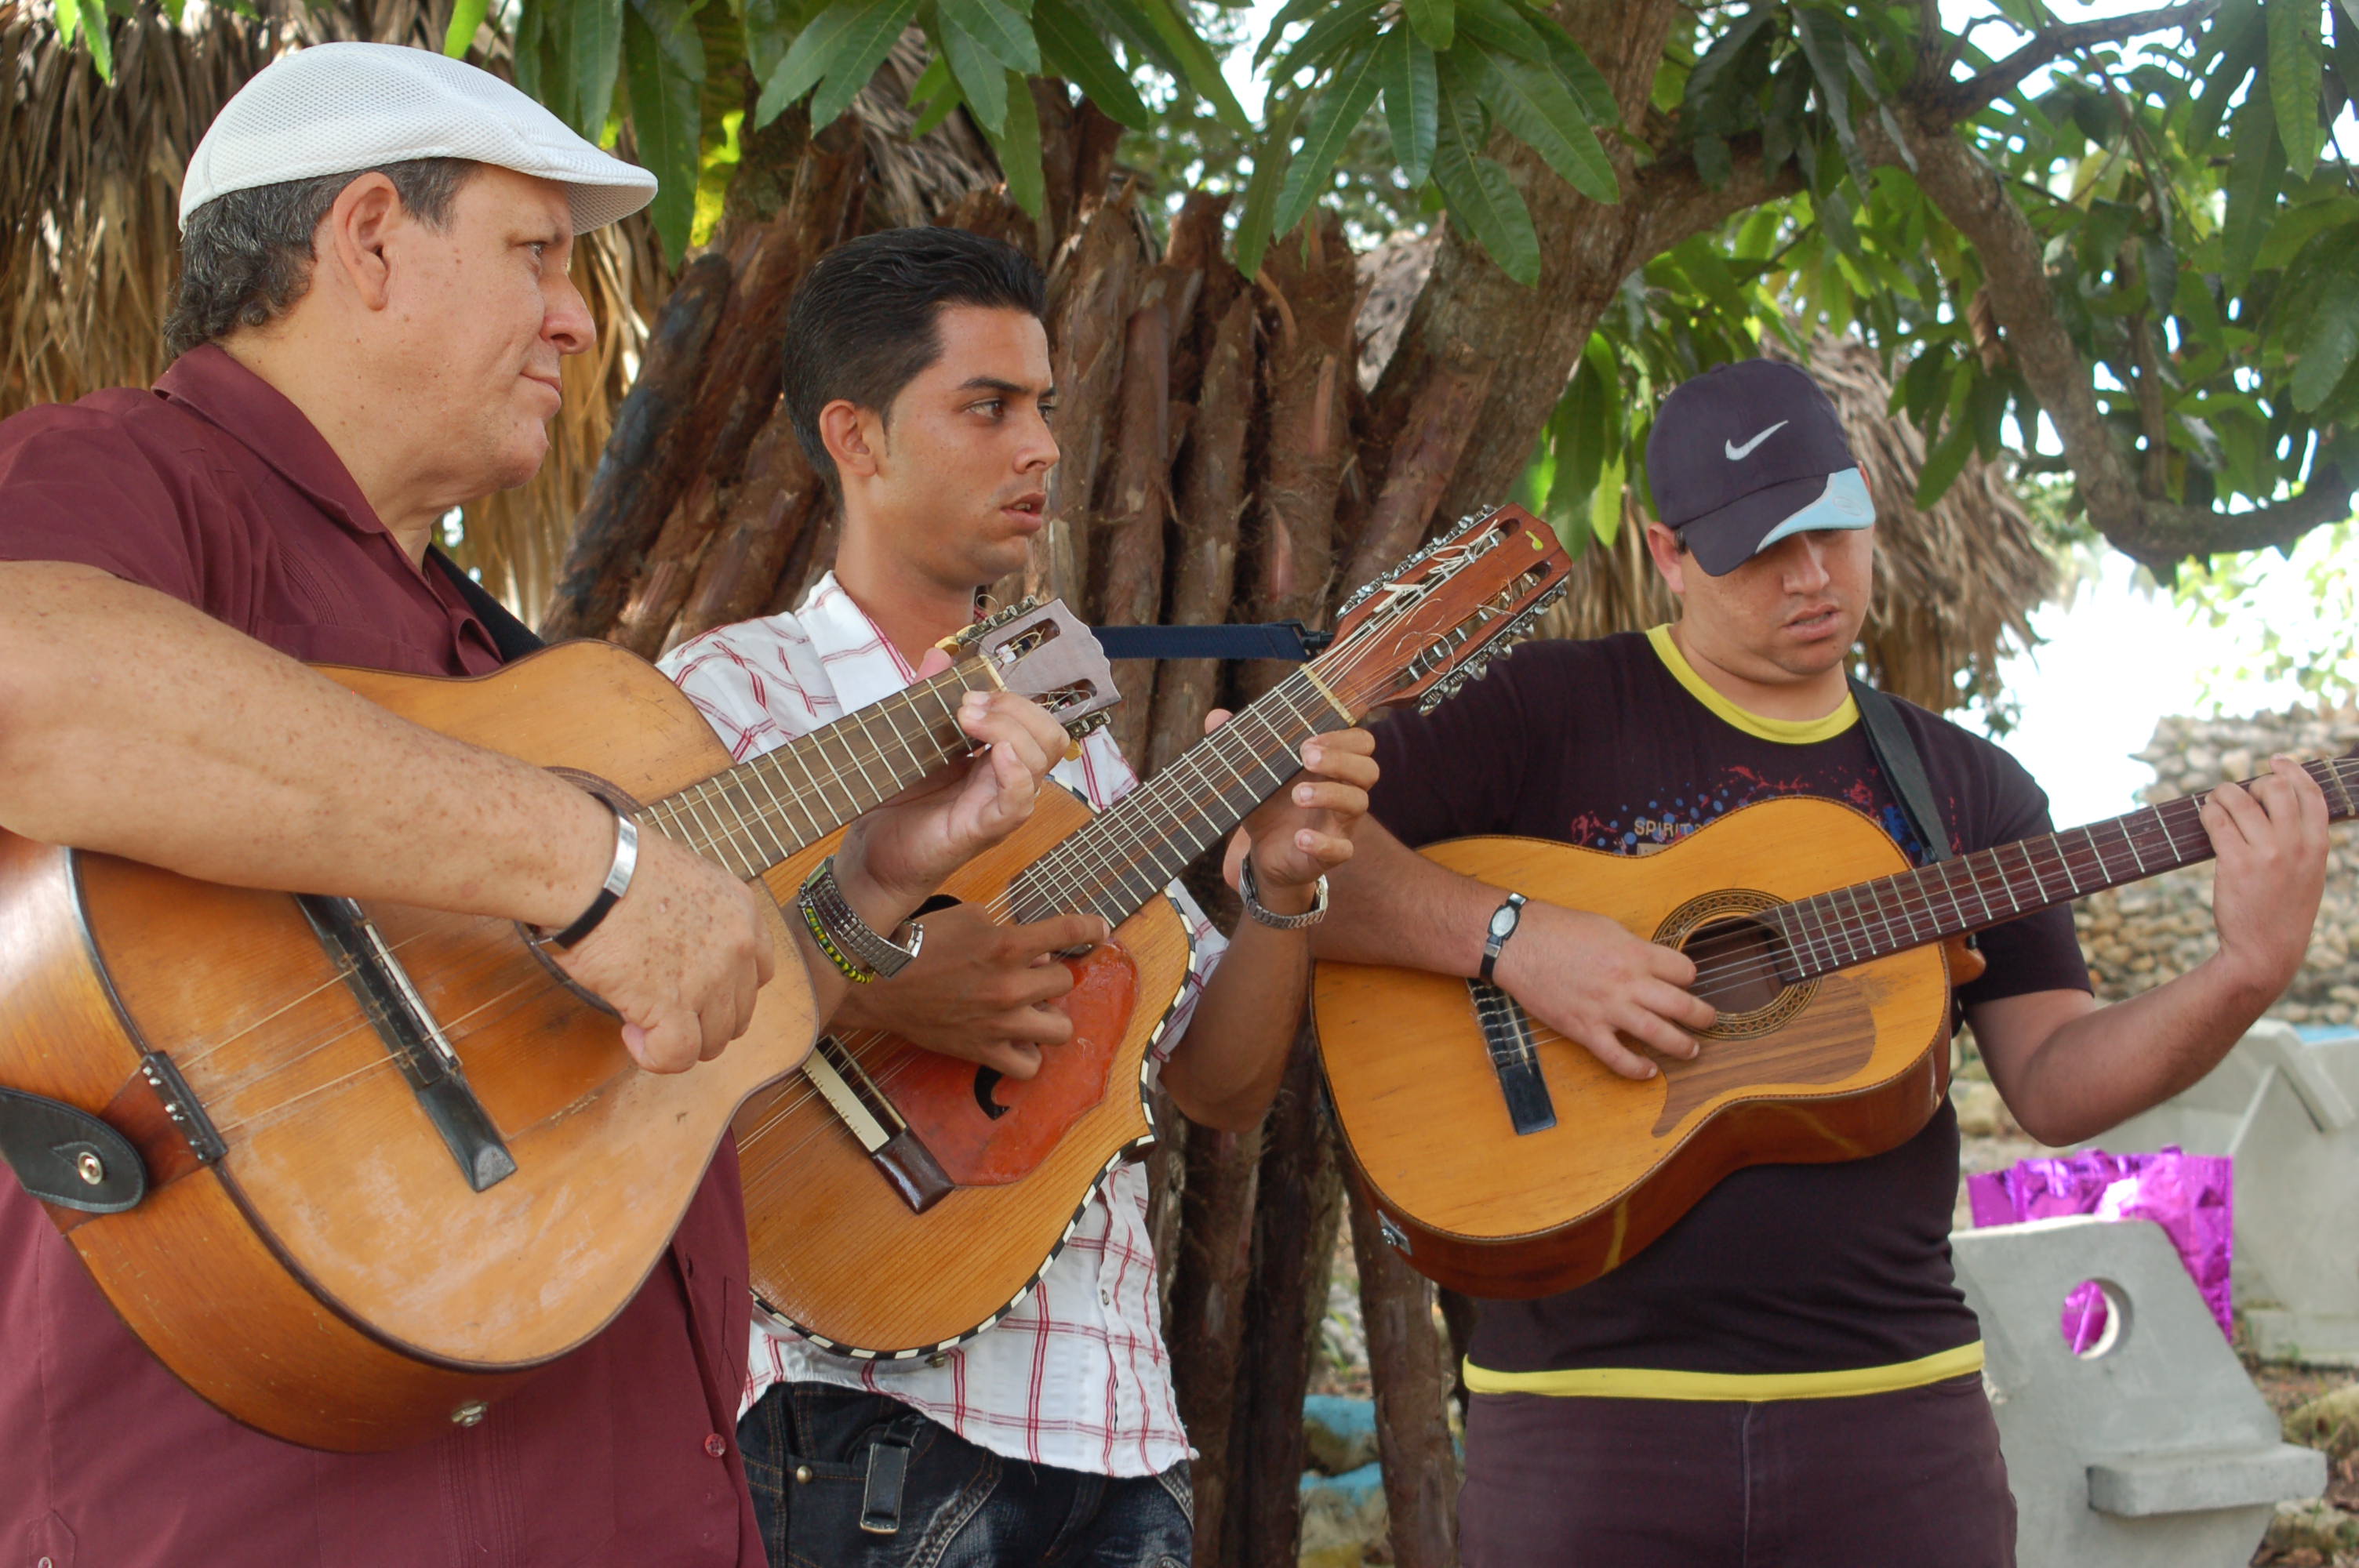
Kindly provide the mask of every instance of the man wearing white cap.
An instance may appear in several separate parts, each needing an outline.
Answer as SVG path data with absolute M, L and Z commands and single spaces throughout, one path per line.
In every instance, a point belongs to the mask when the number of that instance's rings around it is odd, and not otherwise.
M 1719 1048 L 1690 958 L 1606 920 L 1459 876 L 1404 848 L 1473 834 L 1511 834 L 1629 856 L 1661 849 L 1746 804 L 1795 795 L 1836 800 L 1869 814 L 1919 861 L 2049 832 L 2045 795 L 1999 748 L 1932 713 L 1851 684 L 1847 670 L 1872 599 L 1875 509 L 1832 402 L 1803 370 L 1756 359 L 1707 371 L 1667 394 L 1648 438 L 1647 469 L 1658 514 L 1645 543 L 1680 613 L 1649 633 L 1528 645 L 1497 676 L 1426 718 L 1400 717 L 1379 730 L 1380 781 L 1353 858 L 1333 875 L 1333 917 L 1313 935 L 1320 957 L 1411 966 L 1495 983 L 1617 1074 L 1636 1081 Z M 1960 1171 L 1957 1119 L 1946 1099 L 1919 1134 L 1885 1153 L 1825 1164 L 1757 1164 L 1723 1178 L 1663 1234 L 1591 1284 L 1540 1299 L 1482 1303 L 1470 1346 L 1460 1551 L 1470 1568 L 1597 1563 L 1638 1568 L 1728 1563 L 2007 1568 L 2014 1562 L 2014 1508 L 1982 1377 L 1980 1328 L 1952 1278 L 1947 1238 Z M 2052 905 L 1981 934 L 1987 971 L 1954 992 L 1993 1078 L 2023 1127 L 2050 1145 L 2088 1138 L 2201 1078 L 2288 981 L 2302 957 L 2325 877 L 2325 804 L 2317 784 L 2282 758 L 2270 777 L 2215 792 L 2201 818 L 2219 853 L 2216 957 L 2133 1001 L 2096 1007 L 2066 904 Z
M 741 1033 L 769 968 L 769 942 L 748 889 L 654 834 L 631 871 L 612 814 L 559 777 L 413 728 L 300 666 L 298 658 L 440 676 L 484 675 L 533 644 L 532 635 L 429 547 L 453 506 L 530 478 L 544 455 L 564 356 L 591 348 L 594 329 L 565 271 L 573 235 L 642 206 L 654 178 L 598 152 L 516 91 L 464 64 L 392 46 L 337 44 L 297 52 L 264 70 L 226 106 L 192 157 L 181 201 L 185 267 L 166 334 L 177 357 L 151 392 L 111 391 L 0 423 L 0 828 L 244 886 L 307 889 L 516 919 L 573 939 L 557 961 L 621 1013 L 626 1044 L 649 1071 L 683 1071 Z M 41 1208 L 12 1180 L 0 1190 L 0 1564 L 97 1568 L 415 1568 L 427 1564 L 758 1564 L 763 1559 L 733 1433 L 748 1332 L 743 1221 L 734 1153 L 723 1148 L 657 1271 L 607 1331 L 437 1443 L 387 1454 L 315 1454 L 243 1429 L 185 1390 L 124 1329 Z M 955 864 L 1020 821 L 1062 737 L 1038 708 L 1006 697 L 970 698 L 961 722 L 990 749 L 960 786 L 878 815 L 836 865 L 842 892 L 870 925 L 890 931 Z M 823 1017 L 844 982 L 807 952 Z

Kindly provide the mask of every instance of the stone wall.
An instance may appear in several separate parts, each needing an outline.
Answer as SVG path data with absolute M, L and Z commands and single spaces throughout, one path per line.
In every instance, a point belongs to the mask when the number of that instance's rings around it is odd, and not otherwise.
M 2201 962 L 2215 946 L 2212 913 L 2213 867 L 2209 862 L 2091 897 L 2076 905 L 2076 922 L 2101 1000 L 2119 1000 L 2158 985 Z M 2359 742 L 2359 713 L 2295 711 L 2219 720 L 2166 717 L 2139 759 L 2155 767 L 2158 780 L 2139 798 L 2154 804 L 2259 773 L 2274 752 L 2306 759 L 2352 751 Z M 2307 960 L 2288 992 L 2269 1014 L 2295 1023 L 2350 1023 L 2359 1020 L 2359 839 L 2348 827 L 2333 829 L 2325 896 Z

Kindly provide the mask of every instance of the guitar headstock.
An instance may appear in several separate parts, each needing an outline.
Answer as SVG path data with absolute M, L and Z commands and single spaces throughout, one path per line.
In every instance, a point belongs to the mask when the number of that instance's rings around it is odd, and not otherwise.
M 1465 519 L 1383 578 L 1354 592 L 1343 606 L 1334 643 L 1314 665 L 1325 683 L 1353 713 L 1412 702 L 1428 712 L 1500 657 L 1566 589 L 1571 563 L 1551 530 L 1521 507 L 1510 505 Z
M 986 662 L 1003 688 L 1037 702 L 1060 720 L 1070 735 L 1078 738 L 1105 725 L 1109 710 L 1123 699 L 1103 650 L 1089 629 L 1058 599 L 1043 604 L 1030 598 L 995 613 L 953 635 L 947 643 L 955 665 L 977 659 Z

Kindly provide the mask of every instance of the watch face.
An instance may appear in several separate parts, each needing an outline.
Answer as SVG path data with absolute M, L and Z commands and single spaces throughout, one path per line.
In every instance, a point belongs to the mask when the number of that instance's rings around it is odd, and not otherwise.
M 1506 936 L 1513 932 L 1518 921 L 1519 912 L 1515 905 L 1504 905 L 1493 914 L 1489 927 L 1490 933 L 1495 936 Z

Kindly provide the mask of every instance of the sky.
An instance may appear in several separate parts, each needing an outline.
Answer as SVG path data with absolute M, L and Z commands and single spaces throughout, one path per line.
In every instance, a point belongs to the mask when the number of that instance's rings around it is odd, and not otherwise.
M 2045 606 L 2032 616 L 2040 645 L 2006 659 L 2002 675 L 2019 708 L 2017 726 L 2000 741 L 2048 790 L 2055 822 L 2063 827 L 2117 815 L 2136 806 L 2136 792 L 2153 781 L 2153 770 L 2132 755 L 2147 747 L 2161 717 L 2175 714 L 2280 710 L 2300 700 L 2290 683 L 2269 685 L 2234 676 L 2251 657 L 2255 625 L 2315 613 L 2303 584 L 2303 563 L 2269 556 L 2255 570 L 2254 590 L 2238 607 L 2249 615 L 2236 624 L 2215 630 L 2198 612 L 2179 606 L 2122 556 L 2109 551 L 2069 603 Z M 2058 0 L 2053 8 L 2060 20 L 2074 21 L 2149 8 L 2153 0 L 2104 0 L 2097 5 Z M 1248 112 L 1257 114 L 1265 85 L 1252 76 L 1249 48 L 1225 61 L 1225 73 Z M 1979 0 L 1940 0 L 1944 24 L 1953 27 L 1992 10 Z M 1257 39 L 1279 6 L 1277 0 L 1258 0 L 1248 36 Z M 2352 116 L 2346 113 L 2336 134 L 2348 157 L 2354 144 Z M 1977 41 L 1993 49 L 2004 47 L 2008 35 L 1995 27 Z

